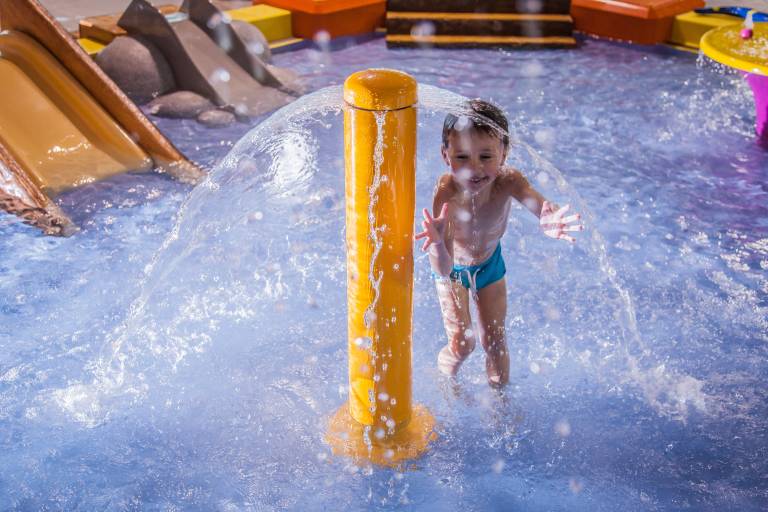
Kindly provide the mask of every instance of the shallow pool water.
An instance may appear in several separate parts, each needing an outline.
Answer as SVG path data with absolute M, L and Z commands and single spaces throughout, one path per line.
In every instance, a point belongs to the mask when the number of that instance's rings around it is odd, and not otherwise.
M 157 175 L 129 175 L 67 193 L 59 201 L 83 229 L 68 239 L 47 238 L 5 214 L 0 219 L 0 510 L 569 510 L 764 510 L 768 505 L 768 353 L 768 152 L 755 144 L 750 92 L 740 77 L 698 67 L 696 55 L 587 40 L 576 50 L 531 52 L 388 50 L 381 39 L 330 52 L 307 49 L 275 56 L 278 64 L 299 70 L 312 91 L 340 84 L 349 73 L 368 67 L 393 67 L 413 74 L 431 100 L 444 96 L 435 86 L 469 97 L 491 98 L 507 111 L 517 140 L 511 159 L 549 198 L 582 210 L 588 228 L 574 247 L 541 236 L 531 215 L 516 207 L 503 243 L 509 290 L 508 341 L 512 355 L 511 384 L 503 397 L 487 389 L 479 350 L 464 367 L 455 386 L 438 376 L 435 354 L 445 341 L 427 260 L 416 253 L 414 311 L 414 397 L 436 415 L 439 438 L 425 457 L 403 470 L 380 469 L 334 457 L 323 440 L 328 417 L 346 400 L 346 338 L 342 122 L 338 87 L 305 99 L 253 130 L 242 124 L 218 133 L 179 120 L 159 123 L 183 151 L 207 165 L 219 164 L 208 181 L 194 190 Z M 438 154 L 443 111 L 425 104 L 419 115 L 417 210 L 429 205 L 434 181 L 444 170 Z

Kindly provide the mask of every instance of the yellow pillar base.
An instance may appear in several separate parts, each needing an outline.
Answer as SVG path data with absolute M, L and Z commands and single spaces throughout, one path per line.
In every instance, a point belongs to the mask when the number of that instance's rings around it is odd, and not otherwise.
M 418 458 L 426 452 L 429 444 L 438 438 L 434 430 L 435 422 L 434 418 L 427 408 L 418 404 L 414 405 L 410 421 L 406 425 L 401 427 L 392 435 L 386 435 L 381 439 L 377 439 L 372 426 L 367 436 L 370 440 L 370 446 L 366 441 L 365 425 L 356 421 L 349 413 L 349 403 L 342 406 L 331 418 L 326 436 L 326 441 L 331 447 L 334 454 L 349 457 L 359 462 L 368 462 L 381 466 L 396 467 L 405 461 Z

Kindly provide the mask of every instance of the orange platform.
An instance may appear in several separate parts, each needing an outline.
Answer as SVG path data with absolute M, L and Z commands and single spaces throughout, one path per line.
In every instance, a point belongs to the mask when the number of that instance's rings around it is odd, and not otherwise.
M 655 44 L 664 42 L 669 38 L 675 16 L 704 6 L 704 0 L 572 0 L 571 12 L 576 30 L 589 34 L 643 44 Z
M 332 38 L 373 32 L 377 27 L 383 26 L 386 7 L 386 0 L 265 0 L 254 2 L 273 6 L 291 11 L 291 20 L 293 36 L 300 38 L 313 38 L 319 32 L 326 31 Z

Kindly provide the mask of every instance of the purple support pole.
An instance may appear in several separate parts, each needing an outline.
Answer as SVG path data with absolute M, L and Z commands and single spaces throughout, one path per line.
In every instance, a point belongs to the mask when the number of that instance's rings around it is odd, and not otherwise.
M 756 133 L 760 138 L 762 143 L 768 144 L 768 76 L 766 76 L 749 73 L 747 76 L 747 80 L 753 92 L 756 110 Z

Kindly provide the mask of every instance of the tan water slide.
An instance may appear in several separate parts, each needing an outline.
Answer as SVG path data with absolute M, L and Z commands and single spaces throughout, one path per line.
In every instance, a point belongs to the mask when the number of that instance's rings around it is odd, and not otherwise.
M 152 160 L 47 51 L 31 37 L 16 31 L 0 33 L 0 98 L 5 98 L 0 109 L 0 141 L 27 172 L 31 180 L 46 193 L 53 194 L 77 185 L 94 181 L 130 170 L 148 171 L 153 167 Z
M 50 198 L 67 189 L 128 171 L 146 171 L 157 168 L 185 181 L 194 182 L 202 177 L 202 171 L 185 159 L 101 71 L 77 44 L 35 0 L 0 0 L 0 21 L 4 30 L 0 36 L 0 208 L 16 214 L 50 234 L 66 234 L 72 231 L 71 223 Z

